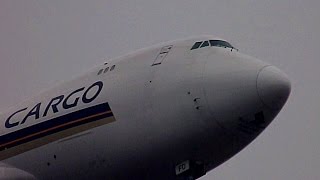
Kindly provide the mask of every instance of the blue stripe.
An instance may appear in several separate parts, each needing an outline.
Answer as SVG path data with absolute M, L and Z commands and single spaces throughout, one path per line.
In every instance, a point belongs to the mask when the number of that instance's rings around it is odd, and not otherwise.
M 108 103 L 105 103 L 97 105 L 77 111 L 58 117 L 52 119 L 20 130 L 4 135 L 0 137 L 0 145 L 2 145 L 16 140 L 27 136 L 59 126 L 68 123 L 84 118 L 98 114 L 106 112 L 111 110 Z M 55 129 L 52 129 L 46 132 L 41 133 L 34 136 L 29 137 L 13 143 L 8 144 L 0 148 L 0 151 L 9 148 L 41 138 L 45 136 L 49 135 L 71 128 L 87 123 L 99 120 L 104 118 L 113 116 L 112 112 L 96 116 L 77 122 L 72 123 Z

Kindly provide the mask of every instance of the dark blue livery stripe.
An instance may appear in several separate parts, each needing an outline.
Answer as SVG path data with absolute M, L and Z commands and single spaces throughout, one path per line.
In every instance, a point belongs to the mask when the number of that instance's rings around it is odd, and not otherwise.
M 58 117 L 46 121 L 20 130 L 4 135 L 0 137 L 0 151 L 14 147 L 34 140 L 50 135 L 72 128 L 109 117 L 113 117 L 113 114 L 108 103 L 101 104 L 90 107 L 80 110 Z

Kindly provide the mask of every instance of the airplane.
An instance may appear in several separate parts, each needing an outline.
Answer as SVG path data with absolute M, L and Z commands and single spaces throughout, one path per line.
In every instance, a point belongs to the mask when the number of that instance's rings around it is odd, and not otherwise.
M 286 74 L 274 66 L 242 53 L 225 40 L 208 34 L 160 44 L 136 51 L 120 57 L 112 59 L 69 81 L 64 82 L 3 112 L 0 116 L 1 121 L 0 132 L 0 170 L 2 179 L 173 179 L 197 179 L 229 159 L 253 141 L 275 118 L 286 102 L 291 90 L 290 82 Z

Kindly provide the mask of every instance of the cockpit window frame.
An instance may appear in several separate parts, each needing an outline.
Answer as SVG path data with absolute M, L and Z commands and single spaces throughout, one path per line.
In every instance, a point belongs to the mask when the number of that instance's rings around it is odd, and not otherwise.
M 209 41 L 203 41 L 203 42 L 200 47 L 200 48 L 209 47 L 210 45 Z
M 216 40 L 211 40 L 199 41 L 195 42 L 191 49 L 189 50 L 192 50 L 206 47 L 210 46 L 211 47 L 218 47 L 227 48 L 236 49 L 236 48 L 232 46 L 229 42 L 223 40 L 215 39 Z

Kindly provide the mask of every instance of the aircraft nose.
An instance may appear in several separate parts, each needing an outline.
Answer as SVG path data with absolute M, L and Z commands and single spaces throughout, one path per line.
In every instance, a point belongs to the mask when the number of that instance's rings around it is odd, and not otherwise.
M 291 89 L 291 85 L 287 75 L 277 68 L 273 66 L 265 66 L 259 73 L 257 79 L 257 88 L 258 94 L 262 102 L 268 107 L 272 109 L 281 109 L 282 107 L 285 103 L 290 93 Z

